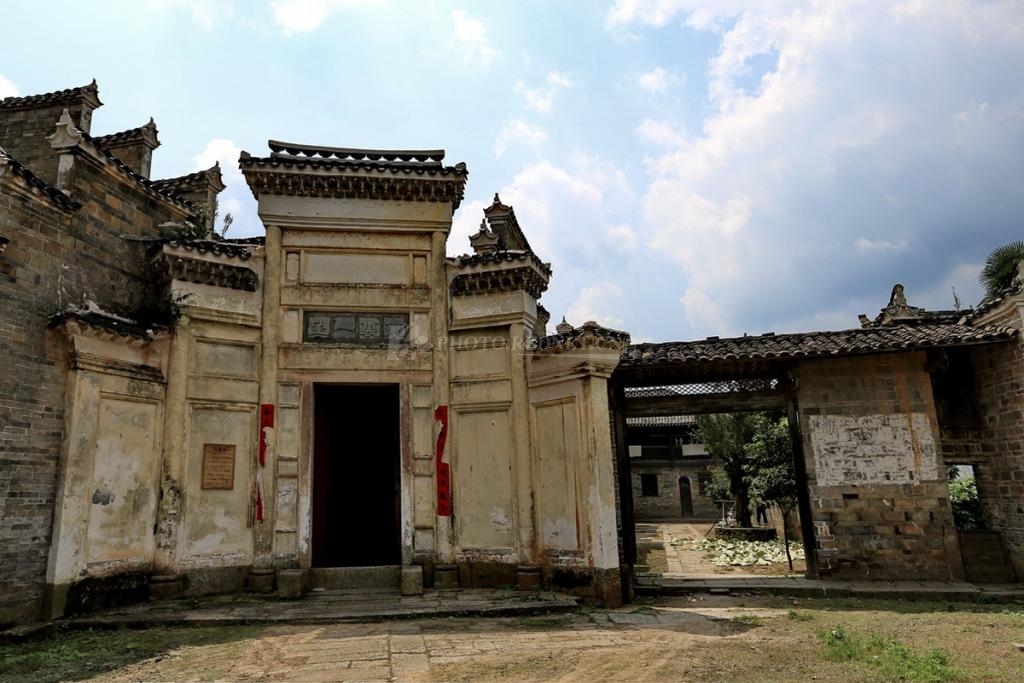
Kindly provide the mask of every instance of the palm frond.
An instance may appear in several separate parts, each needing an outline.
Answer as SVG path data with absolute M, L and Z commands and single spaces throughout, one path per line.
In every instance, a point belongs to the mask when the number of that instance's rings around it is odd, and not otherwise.
M 1014 241 L 993 250 L 986 259 L 985 265 L 979 276 L 979 280 L 985 289 L 985 299 L 989 300 L 998 296 L 1002 291 L 1011 286 L 1016 273 L 1019 262 L 1024 260 L 1024 241 Z

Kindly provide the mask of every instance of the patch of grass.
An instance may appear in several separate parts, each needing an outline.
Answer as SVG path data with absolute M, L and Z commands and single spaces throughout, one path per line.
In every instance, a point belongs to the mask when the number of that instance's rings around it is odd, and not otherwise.
M 763 618 L 759 616 L 755 615 L 739 615 L 732 618 L 732 621 L 745 624 L 752 625 L 759 625 L 763 623 Z
M 921 655 L 898 641 L 874 636 L 865 636 L 848 631 L 841 625 L 824 633 L 825 658 L 831 661 L 863 662 L 878 668 L 883 680 L 897 680 L 927 683 L 941 683 L 961 678 L 961 673 L 950 665 L 948 657 L 943 651 L 933 648 Z
M 0 681 L 44 681 L 79 680 L 111 671 L 127 664 L 144 660 L 164 654 L 183 646 L 201 646 L 235 642 L 253 636 L 259 629 L 252 627 L 200 628 L 196 626 L 139 630 L 92 630 L 60 632 L 48 639 L 26 643 L 0 645 Z
M 813 619 L 813 616 L 807 613 L 803 612 L 799 612 L 795 610 L 789 609 L 786 615 L 788 620 L 797 621 L 809 621 Z

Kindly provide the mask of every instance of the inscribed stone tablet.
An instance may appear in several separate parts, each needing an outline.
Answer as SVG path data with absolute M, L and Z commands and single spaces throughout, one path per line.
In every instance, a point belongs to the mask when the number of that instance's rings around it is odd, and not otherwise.
M 232 444 L 214 444 L 206 443 L 203 450 L 202 476 L 201 489 L 206 490 L 231 490 L 234 486 L 234 467 L 236 446 Z

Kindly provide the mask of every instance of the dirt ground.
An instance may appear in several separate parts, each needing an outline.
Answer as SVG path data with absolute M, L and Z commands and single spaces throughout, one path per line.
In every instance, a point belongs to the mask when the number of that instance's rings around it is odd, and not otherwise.
M 570 614 L 529 617 L 415 620 L 385 623 L 314 626 L 156 628 L 138 631 L 65 632 L 43 642 L 0 646 L 0 679 L 12 681 L 83 680 L 114 681 L 160 680 L 559 681 L 895 681 L 1024 681 L 1024 608 L 1020 606 L 854 600 L 816 600 L 747 596 L 706 596 L 689 598 L 665 598 L 614 610 L 582 609 Z

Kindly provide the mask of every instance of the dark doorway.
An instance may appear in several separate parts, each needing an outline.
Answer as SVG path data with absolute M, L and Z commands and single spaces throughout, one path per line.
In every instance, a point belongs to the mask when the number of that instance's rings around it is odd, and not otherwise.
M 691 483 L 689 477 L 680 477 L 678 481 L 680 502 L 681 502 L 681 517 L 686 519 L 694 517 L 693 506 L 693 502 L 691 488 Z
M 400 499 L 399 393 L 397 385 L 316 385 L 314 392 L 314 432 L 312 536 L 312 567 L 393 565 L 401 563 Z

